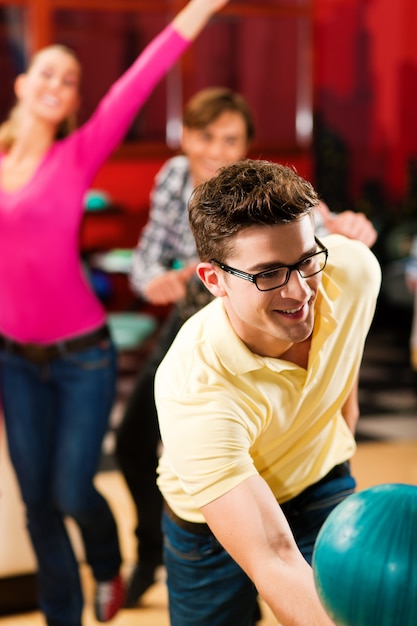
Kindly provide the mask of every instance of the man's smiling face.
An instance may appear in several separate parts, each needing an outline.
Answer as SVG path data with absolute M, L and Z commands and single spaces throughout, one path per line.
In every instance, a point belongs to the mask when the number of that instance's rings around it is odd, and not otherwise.
M 314 323 L 314 306 L 322 274 L 318 273 L 310 278 L 302 278 L 297 270 L 293 270 L 286 285 L 270 291 L 259 291 L 255 284 L 214 267 L 219 285 L 223 291 L 224 305 L 234 330 L 253 352 L 267 356 L 278 357 L 289 349 L 292 345 L 306 341 L 312 334 Z M 240 232 L 234 240 L 232 254 L 222 261 L 228 265 L 248 273 L 254 274 L 283 265 L 292 265 L 319 250 L 314 235 L 314 223 L 311 216 L 307 215 L 301 219 L 292 223 L 269 226 L 252 226 Z

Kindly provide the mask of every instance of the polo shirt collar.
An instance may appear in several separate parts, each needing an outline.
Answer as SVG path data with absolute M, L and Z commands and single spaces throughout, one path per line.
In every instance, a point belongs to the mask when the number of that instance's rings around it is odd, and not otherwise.
M 298 368 L 295 364 L 277 358 L 265 357 L 253 353 L 236 334 L 230 323 L 221 298 L 217 299 L 209 305 L 211 320 L 209 337 L 215 351 L 225 368 L 233 375 L 238 375 L 257 370 L 266 366 L 276 371 Z M 334 330 L 337 324 L 334 314 L 334 301 L 341 295 L 341 290 L 328 274 L 324 273 L 319 289 L 316 302 L 316 310 L 320 309 L 320 323 L 314 327 L 310 361 L 318 351 L 325 340 Z

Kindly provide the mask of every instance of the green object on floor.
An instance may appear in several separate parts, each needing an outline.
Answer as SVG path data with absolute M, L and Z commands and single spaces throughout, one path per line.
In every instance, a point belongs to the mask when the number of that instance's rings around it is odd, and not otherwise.
M 128 274 L 130 270 L 132 261 L 133 251 L 130 249 L 114 249 L 107 252 L 97 253 L 91 256 L 90 263 L 93 267 L 109 273 L 117 273 Z
M 107 318 L 108 323 L 112 337 L 117 349 L 134 349 L 140 347 L 143 342 L 157 329 L 157 320 L 151 315 L 142 313 L 130 312 L 123 313 L 110 313 Z

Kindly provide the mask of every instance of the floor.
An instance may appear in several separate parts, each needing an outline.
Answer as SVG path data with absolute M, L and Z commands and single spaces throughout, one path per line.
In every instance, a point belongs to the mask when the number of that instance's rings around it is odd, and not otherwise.
M 412 313 L 410 309 L 393 308 L 387 305 L 380 304 L 366 344 L 360 376 L 359 396 L 361 415 L 357 430 L 357 441 L 391 441 L 417 439 L 417 373 L 411 369 L 409 358 L 409 342 Z
M 386 482 L 403 482 L 417 485 L 417 375 L 409 368 L 408 351 L 408 339 L 411 320 L 409 311 L 383 309 L 378 312 L 367 343 L 360 379 L 361 416 L 357 432 L 358 448 L 352 463 L 359 489 Z M 134 355 L 124 354 L 120 360 L 121 371 L 118 400 L 111 421 L 112 426 L 104 444 L 102 470 L 97 477 L 98 487 L 109 500 L 119 524 L 126 576 L 131 568 L 135 547 L 133 540 L 134 517 L 132 505 L 122 478 L 114 464 L 112 453 L 115 429 L 122 413 L 124 401 L 131 388 Z M 161 569 L 161 580 L 148 591 L 140 608 L 121 611 L 111 623 L 115 626 L 169 626 L 167 610 L 167 596 Z M 0 626 L 44 626 L 44 620 L 38 612 L 0 617 Z M 81 566 L 85 589 L 86 603 L 84 626 L 96 625 L 91 609 L 92 585 L 88 570 Z M 277 624 L 267 607 L 262 605 L 263 619 L 260 626 L 272 626 Z

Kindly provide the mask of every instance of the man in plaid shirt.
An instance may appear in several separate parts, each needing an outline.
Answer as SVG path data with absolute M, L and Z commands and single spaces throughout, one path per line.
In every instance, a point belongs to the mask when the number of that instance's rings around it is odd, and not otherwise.
M 184 155 L 172 158 L 163 167 L 157 176 L 151 198 L 150 216 L 133 256 L 131 284 L 134 291 L 155 305 L 175 305 L 163 328 L 151 355 L 141 370 L 125 412 L 117 437 L 116 455 L 137 509 L 138 562 L 132 573 L 127 592 L 126 607 L 136 607 L 141 596 L 154 581 L 157 568 L 162 564 L 162 535 L 160 529 L 162 498 L 156 484 L 156 471 L 160 438 L 153 392 L 153 384 L 155 371 L 185 319 L 208 302 L 211 296 L 194 274 L 198 259 L 194 239 L 189 227 L 187 204 L 194 188 L 212 177 L 218 169 L 245 157 L 253 138 L 254 126 L 250 109 L 243 97 L 229 89 L 214 87 L 198 92 L 188 104 L 183 116 L 182 148 Z

